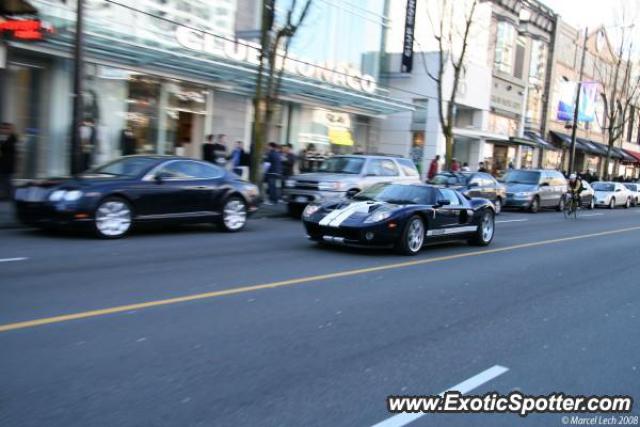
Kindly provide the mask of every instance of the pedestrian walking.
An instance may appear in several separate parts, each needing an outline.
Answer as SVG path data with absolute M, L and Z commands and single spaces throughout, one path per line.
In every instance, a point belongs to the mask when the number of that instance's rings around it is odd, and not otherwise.
M 437 174 L 439 171 L 439 169 L 440 155 L 436 155 L 434 159 L 431 162 L 429 168 L 427 177 L 429 181 L 430 180 L 433 179 Z
M 460 171 L 460 165 L 456 158 L 453 158 L 450 170 L 455 173 Z
M 243 147 L 244 145 L 242 141 L 236 141 L 235 146 L 230 155 L 228 159 L 230 162 L 233 171 L 237 176 L 242 176 L 242 166 L 248 166 L 248 157 Z
M 288 144 L 283 145 L 282 150 L 283 148 L 282 155 L 282 169 L 283 181 L 290 177 L 294 175 L 295 171 L 295 165 L 297 160 L 297 156 L 293 153 L 292 148 L 293 148 L 291 144 L 287 143 Z
M 219 134 L 217 140 L 213 145 L 214 163 L 224 167 L 226 163 L 227 155 L 226 138 L 226 134 Z
M 202 148 L 202 158 L 203 160 L 211 163 L 215 163 L 214 145 L 213 141 L 214 139 L 214 135 L 211 134 L 207 135 L 205 143 L 203 143 Z
M 132 129 L 129 126 L 121 131 L 120 149 L 123 156 L 133 155 L 137 153 L 136 144 L 136 140 L 133 133 Z
M 282 173 L 282 163 L 281 154 L 276 143 L 270 142 L 268 145 L 268 151 L 265 157 L 265 162 L 269 164 L 265 174 L 265 180 L 267 180 L 269 201 L 266 204 L 277 204 L 279 199 L 278 182 Z
M 17 161 L 17 137 L 14 131 L 13 125 L 9 123 L 3 123 L 0 127 L 0 199 L 13 199 L 13 177 L 15 173 Z

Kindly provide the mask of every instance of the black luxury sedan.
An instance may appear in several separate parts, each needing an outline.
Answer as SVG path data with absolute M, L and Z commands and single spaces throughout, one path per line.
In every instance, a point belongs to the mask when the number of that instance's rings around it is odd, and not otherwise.
M 55 178 L 31 181 L 15 191 L 17 218 L 24 224 L 41 228 L 80 226 L 95 231 L 98 236 L 105 238 L 117 238 L 125 236 L 136 223 L 148 222 L 171 223 L 217 223 L 226 231 L 234 232 L 243 228 L 249 214 L 255 211 L 259 202 L 259 192 L 256 186 L 240 179 L 238 176 L 210 163 L 181 157 L 152 155 L 123 157 L 72 178 Z
M 393 248 L 402 254 L 415 255 L 420 251 L 426 240 L 450 239 L 454 240 L 465 239 L 473 244 L 482 246 L 490 244 L 493 239 L 495 226 L 495 207 L 489 200 L 478 198 L 468 198 L 456 190 L 421 184 L 395 184 L 383 183 L 372 186 L 349 199 L 308 205 L 303 214 L 303 221 L 308 237 L 313 241 L 354 246 L 373 246 Z
M 500 214 L 506 200 L 506 187 L 489 174 L 481 172 L 442 172 L 433 177 L 429 182 L 432 185 L 451 188 L 459 191 L 468 197 L 476 197 L 488 199 L 494 204 L 496 215 Z

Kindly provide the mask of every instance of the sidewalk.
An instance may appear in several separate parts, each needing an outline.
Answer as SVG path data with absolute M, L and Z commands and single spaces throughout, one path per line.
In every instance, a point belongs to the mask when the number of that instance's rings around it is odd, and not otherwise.
M 283 202 L 276 205 L 261 205 L 258 211 L 252 215 L 251 219 L 272 218 L 276 218 L 287 217 L 287 206 Z M 13 204 L 7 201 L 0 201 L 0 229 L 6 229 L 23 227 L 16 221 L 14 213 Z

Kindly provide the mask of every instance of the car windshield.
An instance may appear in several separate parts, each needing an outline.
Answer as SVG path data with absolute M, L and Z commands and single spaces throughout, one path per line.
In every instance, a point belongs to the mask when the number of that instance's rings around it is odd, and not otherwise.
M 466 184 L 468 177 L 463 175 L 447 174 L 436 174 L 429 182 L 430 184 L 437 185 L 457 185 Z
M 531 171 L 509 171 L 504 178 L 504 182 L 507 184 L 515 184 L 538 185 L 540 178 L 540 173 Z
M 595 190 L 593 191 L 613 192 L 615 187 L 613 184 L 603 183 L 595 183 L 591 185 L 593 186 L 591 187 Z
M 94 174 L 105 175 L 132 177 L 138 176 L 157 163 L 157 160 L 145 157 L 127 157 L 125 158 L 119 159 L 95 168 L 87 172 L 87 174 L 96 175 Z
M 357 174 L 361 173 L 365 161 L 363 158 L 353 157 L 335 157 L 325 160 L 319 169 L 319 172 L 328 173 L 353 174 Z
M 356 200 L 367 200 L 378 201 L 396 204 L 423 204 L 428 205 L 433 203 L 435 199 L 435 191 L 432 187 L 413 185 L 387 184 L 379 184 L 373 186 L 368 189 L 357 194 L 353 199 Z

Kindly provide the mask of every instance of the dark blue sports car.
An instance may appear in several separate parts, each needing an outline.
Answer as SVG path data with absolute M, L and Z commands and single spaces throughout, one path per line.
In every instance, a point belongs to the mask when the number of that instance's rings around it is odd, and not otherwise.
M 373 246 L 394 248 L 402 254 L 411 255 L 417 254 L 427 240 L 449 239 L 453 240 L 466 239 L 472 244 L 482 246 L 489 245 L 493 239 L 495 227 L 495 209 L 492 203 L 486 199 L 474 198 L 469 199 L 455 190 L 420 184 L 377 184 L 349 199 L 308 205 L 303 214 L 303 221 L 309 238 L 314 241 L 356 246 Z

